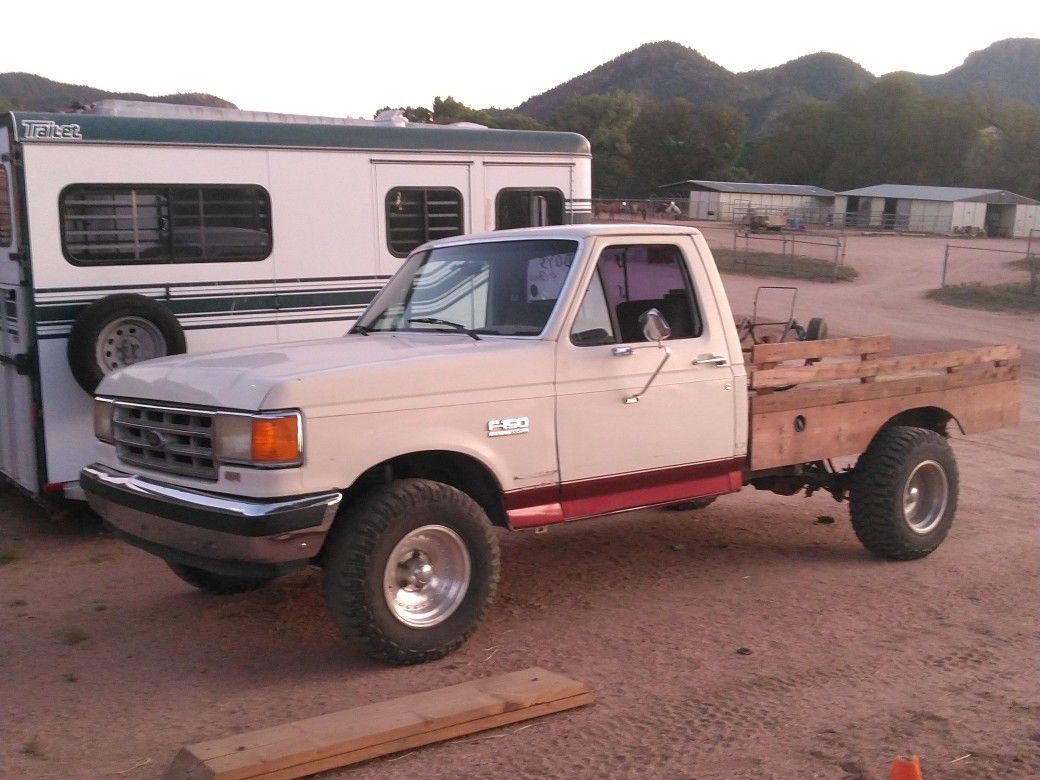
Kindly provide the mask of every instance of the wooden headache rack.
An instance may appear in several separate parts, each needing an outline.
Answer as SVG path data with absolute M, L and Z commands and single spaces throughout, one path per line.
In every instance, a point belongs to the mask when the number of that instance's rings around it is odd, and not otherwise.
M 964 435 L 1014 424 L 1019 417 L 1019 346 L 1007 345 L 900 356 L 885 356 L 892 346 L 888 335 L 763 344 L 753 346 L 750 359 L 751 417 L 751 445 L 750 466 L 753 471 L 858 454 L 865 449 L 882 424 L 903 413 L 915 415 L 902 424 L 946 423 L 951 417 Z

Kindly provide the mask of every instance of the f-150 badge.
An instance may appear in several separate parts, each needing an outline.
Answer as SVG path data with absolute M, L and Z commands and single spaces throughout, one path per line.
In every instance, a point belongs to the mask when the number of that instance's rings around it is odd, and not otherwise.
M 495 420 L 489 420 L 487 424 L 488 436 L 492 437 L 505 436 L 529 433 L 529 417 L 506 418 Z

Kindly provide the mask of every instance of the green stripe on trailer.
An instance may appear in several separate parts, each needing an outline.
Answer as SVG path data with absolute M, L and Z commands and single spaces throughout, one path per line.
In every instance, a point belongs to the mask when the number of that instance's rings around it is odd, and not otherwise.
M 290 310 L 296 312 L 312 308 L 319 309 L 366 306 L 374 297 L 378 289 L 362 290 L 324 291 L 309 293 L 294 292 L 195 298 L 156 299 L 171 309 L 175 314 L 185 316 L 215 314 L 247 314 L 265 312 L 275 313 L 281 310 Z M 88 302 L 36 305 L 36 322 L 38 326 L 73 321 Z

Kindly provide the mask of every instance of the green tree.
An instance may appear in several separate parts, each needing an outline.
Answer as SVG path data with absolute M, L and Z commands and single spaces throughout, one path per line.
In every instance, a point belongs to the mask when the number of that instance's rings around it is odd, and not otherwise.
M 535 119 L 524 114 L 513 113 L 497 115 L 491 115 L 492 127 L 503 129 L 528 130 L 543 130 L 544 126 Z
M 491 115 L 486 112 L 468 107 L 450 96 L 442 98 L 438 96 L 434 98 L 433 105 L 432 121 L 438 124 L 448 124 L 458 122 L 470 122 L 490 126 L 494 123 Z
M 592 179 L 595 196 L 618 196 L 623 194 L 631 173 L 629 159 L 631 149 L 628 138 L 629 129 L 639 113 L 639 105 L 635 97 L 628 93 L 619 91 L 608 95 L 589 95 L 570 99 L 557 110 L 549 125 L 555 129 L 579 133 L 589 140 L 592 150 Z
M 374 113 L 374 117 L 387 110 L 398 110 L 402 111 L 404 116 L 409 122 L 424 123 L 431 123 L 433 118 L 433 113 L 431 109 L 424 107 L 411 107 L 413 106 L 392 108 L 389 106 L 385 106 Z
M 1011 102 L 986 106 L 981 109 L 985 124 L 977 135 L 967 163 L 967 183 L 980 187 L 1005 189 L 1035 199 L 1040 199 L 1040 107 Z
M 710 104 L 698 107 L 686 99 L 678 98 L 668 101 L 645 104 L 629 130 L 634 187 L 644 190 L 652 190 L 661 184 L 688 179 L 723 179 L 728 177 L 738 159 L 746 121 L 743 116 L 728 107 Z
M 834 118 L 833 104 L 820 101 L 807 101 L 780 118 L 777 131 L 771 135 L 750 140 L 745 145 L 739 162 L 752 173 L 748 178 L 760 181 L 800 184 L 822 183 L 828 180 L 828 170 L 835 156 L 835 139 L 831 129 Z
M 966 98 L 925 96 L 910 78 L 898 74 L 846 92 L 836 103 L 805 102 L 783 116 L 776 134 L 750 143 L 742 161 L 762 180 L 821 185 L 840 190 L 880 183 L 955 185 L 965 183 L 965 163 L 976 141 L 979 116 L 972 102 Z

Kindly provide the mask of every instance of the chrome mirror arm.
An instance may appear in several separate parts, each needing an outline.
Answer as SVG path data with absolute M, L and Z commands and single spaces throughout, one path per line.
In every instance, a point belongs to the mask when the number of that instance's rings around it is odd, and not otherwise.
M 638 393 L 625 397 L 623 400 L 625 404 L 633 404 L 638 402 L 641 397 L 645 394 L 660 372 L 672 353 L 670 347 L 664 346 L 662 342 L 658 342 L 657 347 L 664 350 L 664 354 L 661 361 L 647 381 L 644 387 Z

